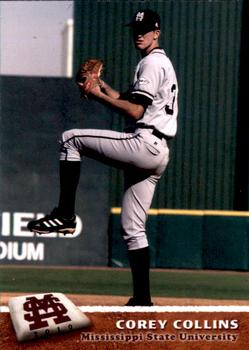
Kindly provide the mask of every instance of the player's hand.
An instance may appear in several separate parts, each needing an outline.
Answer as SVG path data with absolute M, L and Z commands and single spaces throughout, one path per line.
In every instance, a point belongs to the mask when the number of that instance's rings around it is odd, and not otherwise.
M 101 90 L 99 86 L 95 86 L 97 87 L 92 87 L 91 90 L 88 91 L 88 95 L 90 96 L 91 95 L 92 97 L 96 96 L 94 97 L 99 97 L 99 95 L 101 92 Z M 83 95 L 85 92 L 85 88 L 83 83 L 77 83 L 77 84 L 79 88 Z
M 91 89 L 89 93 L 92 97 L 95 97 L 100 98 L 103 94 L 99 85 L 96 86 L 92 88 Z

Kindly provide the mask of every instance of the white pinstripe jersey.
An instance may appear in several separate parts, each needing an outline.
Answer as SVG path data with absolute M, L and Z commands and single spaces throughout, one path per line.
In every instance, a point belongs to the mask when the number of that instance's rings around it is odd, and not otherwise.
M 175 136 L 177 129 L 177 125 L 178 103 L 177 99 L 178 95 L 178 87 L 176 75 L 172 64 L 170 60 L 166 55 L 165 51 L 159 47 L 153 50 L 138 63 L 135 74 L 132 88 L 130 92 L 135 98 L 134 94 L 138 94 L 150 99 L 150 103 L 146 109 L 144 114 L 138 122 L 154 126 L 159 131 L 165 135 L 171 137 Z

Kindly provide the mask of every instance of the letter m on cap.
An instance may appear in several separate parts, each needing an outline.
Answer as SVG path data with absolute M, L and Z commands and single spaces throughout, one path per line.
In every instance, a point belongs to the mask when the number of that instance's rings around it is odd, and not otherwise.
M 136 16 L 136 21 L 142 21 L 144 17 L 144 12 L 138 12 Z

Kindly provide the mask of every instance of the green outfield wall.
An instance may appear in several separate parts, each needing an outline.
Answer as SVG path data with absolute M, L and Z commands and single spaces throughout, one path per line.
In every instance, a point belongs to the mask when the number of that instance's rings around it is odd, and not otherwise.
M 163 209 L 155 210 L 151 209 L 149 213 L 147 227 L 147 233 L 149 241 L 151 253 L 151 266 L 157 268 L 203 269 L 236 270 L 249 270 L 249 213 L 228 211 L 172 210 Z M 109 239 L 110 252 L 109 259 L 109 266 L 121 267 L 125 267 L 129 266 L 128 257 L 125 251 L 125 245 L 121 237 L 120 222 L 120 208 L 112 208 L 110 220 Z

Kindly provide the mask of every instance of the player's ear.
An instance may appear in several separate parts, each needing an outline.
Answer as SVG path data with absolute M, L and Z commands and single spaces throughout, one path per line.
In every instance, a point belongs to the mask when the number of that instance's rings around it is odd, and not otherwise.
M 160 34 L 160 30 L 155 30 L 154 33 L 154 40 L 157 40 L 159 38 Z

